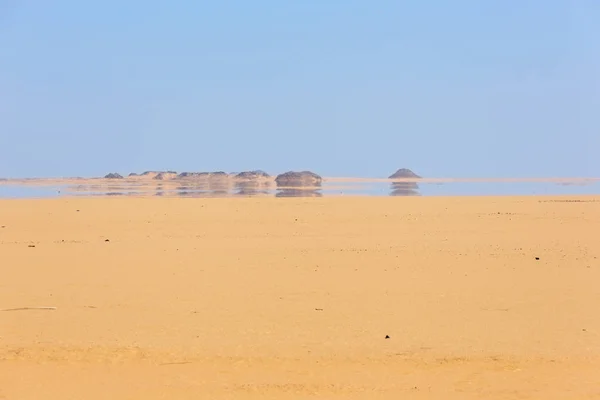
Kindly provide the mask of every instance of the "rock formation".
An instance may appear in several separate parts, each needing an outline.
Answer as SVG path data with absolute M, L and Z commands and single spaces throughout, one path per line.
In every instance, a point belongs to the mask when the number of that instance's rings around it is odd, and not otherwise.
M 418 175 L 409 169 L 403 168 L 402 168 L 398 170 L 393 174 L 389 176 L 389 179 L 397 179 L 401 178 L 418 179 L 422 177 Z
M 168 171 L 166 172 L 160 172 L 153 177 L 152 179 L 157 180 L 167 180 L 175 178 L 177 175 L 177 173 L 176 172 Z
M 235 174 L 233 178 L 235 183 L 236 196 L 251 196 L 268 195 L 272 181 L 266 172 L 259 170 L 252 171 L 246 171 Z
M 390 190 L 390 196 L 416 196 L 420 195 L 419 190 L 419 185 L 415 182 L 392 182 Z M 421 177 L 409 169 L 401 168 L 389 177 L 389 179 L 420 179 Z
M 123 176 L 117 173 L 109 173 L 103 178 L 108 179 L 123 179 Z
M 210 174 L 207 172 L 181 172 L 177 177 L 177 178 L 182 179 L 195 178 L 206 177 Z
M 299 172 L 290 171 L 285 173 L 281 174 L 276 177 L 275 181 L 279 187 L 312 187 L 321 186 L 322 178 L 318 175 L 314 173 L 309 171 L 305 171 Z
M 247 171 L 241 172 L 235 175 L 235 178 L 241 180 L 254 180 L 264 178 L 268 178 L 271 176 L 270 175 L 263 171 L 259 170 L 255 170 L 253 171 Z
M 130 175 L 131 177 L 135 177 L 147 179 L 158 179 L 158 180 L 169 179 L 177 175 L 177 172 L 173 171 L 146 171 L 141 174 L 137 175 Z M 157 176 L 161 176 L 159 177 L 157 178 Z
M 218 171 L 214 172 L 183 172 L 176 176 L 179 179 L 195 179 L 206 178 L 213 179 L 226 178 L 230 176 L 227 173 L 222 171 Z

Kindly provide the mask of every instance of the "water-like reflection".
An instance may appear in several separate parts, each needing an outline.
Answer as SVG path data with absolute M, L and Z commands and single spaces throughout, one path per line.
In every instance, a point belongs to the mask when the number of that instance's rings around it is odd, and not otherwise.
M 390 190 L 390 196 L 420 196 L 419 187 L 416 182 L 392 182 Z
M 262 196 L 270 194 L 270 182 L 266 182 L 247 180 L 249 181 L 241 181 L 235 182 L 234 188 L 235 192 L 234 194 L 238 196 Z
M 176 187 L 172 192 L 175 196 L 182 197 L 206 197 L 207 190 L 206 185 L 181 185 Z
M 484 181 L 480 182 L 460 181 L 448 183 L 425 181 L 401 182 L 402 179 L 383 180 L 372 182 L 363 180 L 355 182 L 328 180 L 321 185 L 313 181 L 299 181 L 289 180 L 277 185 L 270 179 L 253 174 L 234 178 L 221 178 L 218 173 L 213 179 L 201 177 L 160 180 L 135 180 L 112 182 L 93 180 L 62 185 L 43 182 L 44 187 L 31 180 L 37 186 L 31 187 L 29 181 L 23 180 L 13 183 L 0 182 L 0 198 L 7 197 L 25 198 L 32 197 L 49 197 L 69 195 L 82 196 L 115 196 L 119 197 L 140 196 L 185 197 L 258 197 L 273 196 L 281 198 L 288 197 L 323 197 L 343 195 L 374 196 L 384 196 L 491 195 L 598 195 L 600 191 L 600 180 L 592 178 L 588 181 L 576 180 L 561 182 L 548 181 L 514 182 Z
M 277 182 L 277 189 L 275 197 L 322 197 L 323 195 L 321 191 L 322 186 L 321 182 L 312 182 L 311 186 L 307 186 L 305 182 L 300 180 L 297 181 L 289 180 L 283 183 Z
M 278 186 L 275 197 L 321 197 L 324 195 L 321 191 L 321 184 L 319 183 L 314 186 L 306 187 L 299 185 L 295 187 L 289 184 L 286 186 Z
M 189 182 L 183 185 L 180 185 L 175 188 L 175 195 L 185 197 L 228 197 L 231 193 L 231 185 L 227 180 L 217 179 L 193 182 Z
M 217 196 L 225 196 L 229 195 L 232 190 L 232 185 L 228 180 L 220 179 L 210 179 L 208 182 L 208 190 L 212 195 Z
M 323 195 L 320 189 L 300 188 L 278 188 L 275 197 L 322 197 Z

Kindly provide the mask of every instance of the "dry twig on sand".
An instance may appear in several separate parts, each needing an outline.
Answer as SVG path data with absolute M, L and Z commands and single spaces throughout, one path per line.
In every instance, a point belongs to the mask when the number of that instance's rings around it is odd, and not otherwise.
M 0 310 L 1 311 L 13 311 L 32 310 L 57 310 L 57 307 L 21 307 L 19 308 L 14 308 L 4 309 Z

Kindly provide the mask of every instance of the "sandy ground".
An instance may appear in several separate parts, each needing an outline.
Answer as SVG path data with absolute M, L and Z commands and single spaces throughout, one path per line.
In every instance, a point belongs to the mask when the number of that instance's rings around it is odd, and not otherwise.
M 600 399 L 600 197 L 571 198 L 551 197 L 240 199 L 112 198 L 71 198 L 0 201 L 0 310 L 0 335 L 0 399 L 311 399 Z M 57 307 L 53 310 L 18 309 L 24 307 Z

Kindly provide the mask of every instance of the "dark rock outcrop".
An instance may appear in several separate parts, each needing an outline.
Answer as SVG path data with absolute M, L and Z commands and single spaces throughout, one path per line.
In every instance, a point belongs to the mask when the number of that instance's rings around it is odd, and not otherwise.
M 182 172 L 176 177 L 179 178 L 193 178 L 206 177 L 210 174 L 207 172 Z
M 175 178 L 177 176 L 176 172 L 168 171 L 164 172 L 160 172 L 153 177 L 152 179 L 157 180 L 166 180 Z
M 281 174 L 276 177 L 275 181 L 279 187 L 314 187 L 321 186 L 322 180 L 321 176 L 309 171 L 296 172 L 294 171 L 290 171 L 285 173 Z
M 215 172 L 183 172 L 178 175 L 177 178 L 181 179 L 202 178 L 210 178 L 208 179 L 217 178 L 226 178 L 230 175 L 225 172 L 221 171 L 217 171 Z
M 410 178 L 408 179 L 420 179 L 421 177 L 409 169 L 403 168 L 402 168 L 398 170 L 393 174 L 389 176 L 389 179 Z
M 235 175 L 235 179 L 251 180 L 263 178 L 268 178 L 271 176 L 265 172 L 261 170 L 255 170 L 253 171 L 247 171 L 241 172 Z
M 123 176 L 117 173 L 109 173 L 103 178 L 108 179 L 123 179 Z
M 146 171 L 141 174 L 141 176 L 157 175 L 162 173 L 163 174 L 172 174 L 176 175 L 178 173 L 175 171 L 167 170 L 169 171 Z

